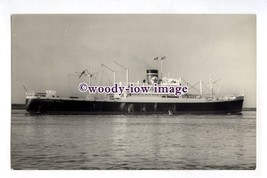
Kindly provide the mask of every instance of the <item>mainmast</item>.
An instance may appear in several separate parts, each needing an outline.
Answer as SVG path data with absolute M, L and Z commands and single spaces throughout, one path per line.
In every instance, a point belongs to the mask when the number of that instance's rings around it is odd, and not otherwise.
M 161 80 L 163 77 L 163 60 L 167 59 L 166 58 L 166 56 L 164 56 L 160 58 L 160 74 Z M 155 57 L 154 60 L 158 60 L 159 58 L 160 57 Z
M 211 74 L 209 74 L 209 82 L 211 94 L 212 100 L 214 96 L 213 91 L 213 84 L 214 82 L 212 78 Z

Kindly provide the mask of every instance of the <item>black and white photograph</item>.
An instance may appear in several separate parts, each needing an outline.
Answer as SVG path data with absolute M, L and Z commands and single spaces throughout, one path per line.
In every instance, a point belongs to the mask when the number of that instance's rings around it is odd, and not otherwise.
M 253 14 L 11 14 L 11 21 L 11 169 L 18 170 L 255 170 L 257 166 L 256 161 L 256 28 L 257 15 Z

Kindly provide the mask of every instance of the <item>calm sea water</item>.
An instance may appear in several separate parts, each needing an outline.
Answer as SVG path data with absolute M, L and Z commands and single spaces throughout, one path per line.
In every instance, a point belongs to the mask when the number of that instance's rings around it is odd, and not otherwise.
M 37 115 L 33 116 L 28 114 L 22 110 L 12 110 L 11 151 L 11 167 L 14 169 L 172 169 L 176 170 L 185 169 L 256 169 L 256 112 L 243 112 L 243 115 L 181 115 L 177 116 L 159 115 L 132 115 L 128 116 L 124 115 L 99 115 L 95 116 L 89 115 Z

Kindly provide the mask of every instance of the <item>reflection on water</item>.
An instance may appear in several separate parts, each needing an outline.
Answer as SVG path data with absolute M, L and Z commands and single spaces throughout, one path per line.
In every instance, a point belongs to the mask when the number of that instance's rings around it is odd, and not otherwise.
M 243 115 L 181 115 L 177 116 L 159 115 L 140 116 L 132 115 L 128 116 L 124 115 L 109 116 L 99 115 L 95 116 L 87 115 L 59 115 L 55 116 L 51 115 L 30 115 L 21 110 L 12 110 L 11 165 L 13 169 L 176 169 L 255 169 L 256 165 L 256 112 L 243 112 Z

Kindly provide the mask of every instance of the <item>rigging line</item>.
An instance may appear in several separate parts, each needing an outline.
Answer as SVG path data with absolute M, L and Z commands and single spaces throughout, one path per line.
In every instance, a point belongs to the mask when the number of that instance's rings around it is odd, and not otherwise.
M 189 85 L 189 89 L 191 87 L 192 88 L 198 91 L 200 90 L 194 87 L 200 83 L 198 82 L 193 85 L 192 85 L 188 82 L 184 82 L 188 84 L 186 85 Z M 182 78 L 182 80 L 183 80 L 183 79 Z
M 223 80 L 223 78 L 220 79 L 222 79 L 220 83 L 220 85 L 217 91 L 217 95 L 218 97 L 219 93 Z
M 181 79 L 184 83 L 188 83 L 187 82 L 185 79 L 181 77 Z
M 188 89 L 193 89 L 199 92 L 200 90 L 194 87 L 192 87 Z
M 23 85 L 24 90 L 27 92 L 27 88 Z
M 194 87 L 200 83 L 198 81 L 196 84 L 192 85 L 189 83 L 188 84 L 189 86 L 193 88 Z
M 204 87 L 209 91 L 211 90 L 203 83 Z
M 197 83 L 193 85 L 193 86 L 188 83 L 189 87 L 190 90 L 191 88 L 196 90 L 199 91 L 201 91 L 197 88 L 194 87 L 198 84 L 200 83 L 198 81 Z
M 102 77 L 104 70 L 102 70 L 98 81 L 97 84 L 98 87 L 100 81 L 102 78 Z
M 222 79 L 223 78 L 219 78 L 219 79 L 213 81 L 213 83 L 214 83 Z

